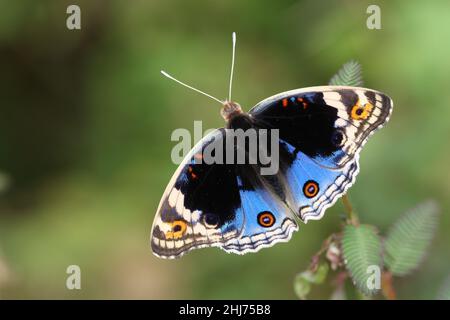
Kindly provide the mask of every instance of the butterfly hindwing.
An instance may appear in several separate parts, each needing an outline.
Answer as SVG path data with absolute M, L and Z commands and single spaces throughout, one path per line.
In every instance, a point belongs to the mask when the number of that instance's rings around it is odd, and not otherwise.
M 231 240 L 224 244 L 222 249 L 226 251 L 241 254 L 258 251 L 260 248 L 269 247 L 278 242 L 287 242 L 291 237 L 293 232 L 298 230 L 298 226 L 293 215 L 288 206 L 275 195 L 272 188 L 268 183 L 265 184 L 262 179 L 254 180 L 247 176 L 247 182 L 242 181 L 246 175 L 242 174 L 242 176 L 238 176 L 238 182 L 242 204 L 238 211 L 244 216 L 244 225 L 240 237 Z M 246 170 L 252 170 L 250 167 Z
M 280 144 L 280 160 L 282 163 L 281 170 L 286 180 L 286 186 L 287 202 L 292 209 L 305 222 L 311 219 L 316 220 L 322 217 L 326 209 L 334 204 L 347 190 L 354 182 L 357 174 L 359 170 L 358 165 L 358 161 L 351 162 L 343 168 L 330 169 L 321 165 L 287 143 L 282 141 Z

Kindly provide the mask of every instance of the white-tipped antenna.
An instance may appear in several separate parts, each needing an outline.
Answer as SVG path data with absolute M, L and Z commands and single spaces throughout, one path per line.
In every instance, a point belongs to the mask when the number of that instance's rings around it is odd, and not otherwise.
M 234 31 L 232 34 L 232 59 L 230 76 L 229 85 L 229 90 L 228 101 L 231 101 L 232 93 L 232 85 L 234 69 L 235 59 L 236 40 L 236 34 Z
M 224 101 L 221 101 L 221 100 L 210 95 L 204 92 L 178 80 L 173 77 L 166 72 L 162 70 L 161 69 L 161 74 L 162 74 L 168 78 L 190 89 L 206 96 L 220 103 L 220 104 L 224 104 Z

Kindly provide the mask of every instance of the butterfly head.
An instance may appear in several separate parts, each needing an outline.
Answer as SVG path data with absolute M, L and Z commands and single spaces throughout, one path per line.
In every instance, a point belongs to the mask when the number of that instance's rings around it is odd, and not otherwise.
M 243 112 L 241 107 L 238 103 L 231 101 L 225 101 L 223 104 L 223 105 L 220 112 L 225 121 L 227 121 L 227 122 L 233 117 L 239 114 L 242 114 Z

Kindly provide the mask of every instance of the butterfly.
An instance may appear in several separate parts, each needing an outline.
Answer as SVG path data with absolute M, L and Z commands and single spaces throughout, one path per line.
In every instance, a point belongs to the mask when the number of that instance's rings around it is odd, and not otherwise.
M 218 247 L 229 253 L 243 254 L 271 246 L 276 243 L 289 241 L 293 233 L 299 229 L 299 222 L 322 219 L 326 209 L 333 205 L 354 183 L 359 170 L 359 153 L 370 136 L 387 122 L 392 110 L 393 102 L 387 95 L 368 88 L 340 86 L 323 86 L 304 88 L 283 92 L 259 102 L 247 113 L 243 111 L 239 104 L 231 100 L 231 87 L 234 63 L 235 37 L 233 32 L 233 58 L 230 80 L 229 100 L 222 101 L 210 96 L 222 104 L 221 114 L 226 122 L 226 127 L 215 130 L 198 142 L 181 163 L 166 188 L 158 207 L 154 221 L 150 240 L 153 253 L 160 258 L 177 258 L 194 249 L 205 247 Z M 240 130 L 276 130 L 278 134 L 276 144 L 279 168 L 275 174 L 262 175 L 260 170 L 263 165 L 259 160 L 253 163 L 209 163 L 198 160 L 204 158 L 209 147 L 225 144 L 231 131 Z M 168 77 L 201 93 L 206 94 L 181 82 L 163 72 Z M 223 148 L 223 159 L 231 149 Z M 258 148 L 263 144 L 258 140 Z M 234 144 L 234 150 L 240 147 Z

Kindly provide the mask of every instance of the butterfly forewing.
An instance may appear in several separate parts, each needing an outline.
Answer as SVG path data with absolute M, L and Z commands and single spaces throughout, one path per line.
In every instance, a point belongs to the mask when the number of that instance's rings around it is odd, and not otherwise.
M 258 104 L 249 112 L 258 126 L 279 129 L 280 141 L 280 162 L 281 174 L 285 180 L 287 203 L 304 222 L 310 219 L 320 219 L 327 208 L 334 204 L 339 197 L 352 185 L 359 170 L 358 160 L 360 150 L 371 134 L 387 122 L 392 109 L 392 100 L 382 93 L 370 89 L 338 86 L 324 86 L 293 90 L 279 94 L 264 100 Z
M 277 242 L 287 241 L 298 228 L 293 215 L 282 198 L 281 194 L 276 195 L 275 187 L 277 183 L 272 180 L 263 181 L 258 174 L 258 165 L 214 163 L 208 164 L 205 159 L 208 148 L 213 143 L 224 144 L 228 130 L 220 129 L 205 137 L 190 153 L 176 171 L 161 200 L 153 225 L 151 239 L 152 250 L 157 256 L 165 258 L 176 258 L 193 249 L 202 247 L 215 246 L 219 247 L 226 251 L 240 254 L 257 251 L 262 248 L 270 246 Z M 227 150 L 224 145 L 223 151 L 225 159 Z

